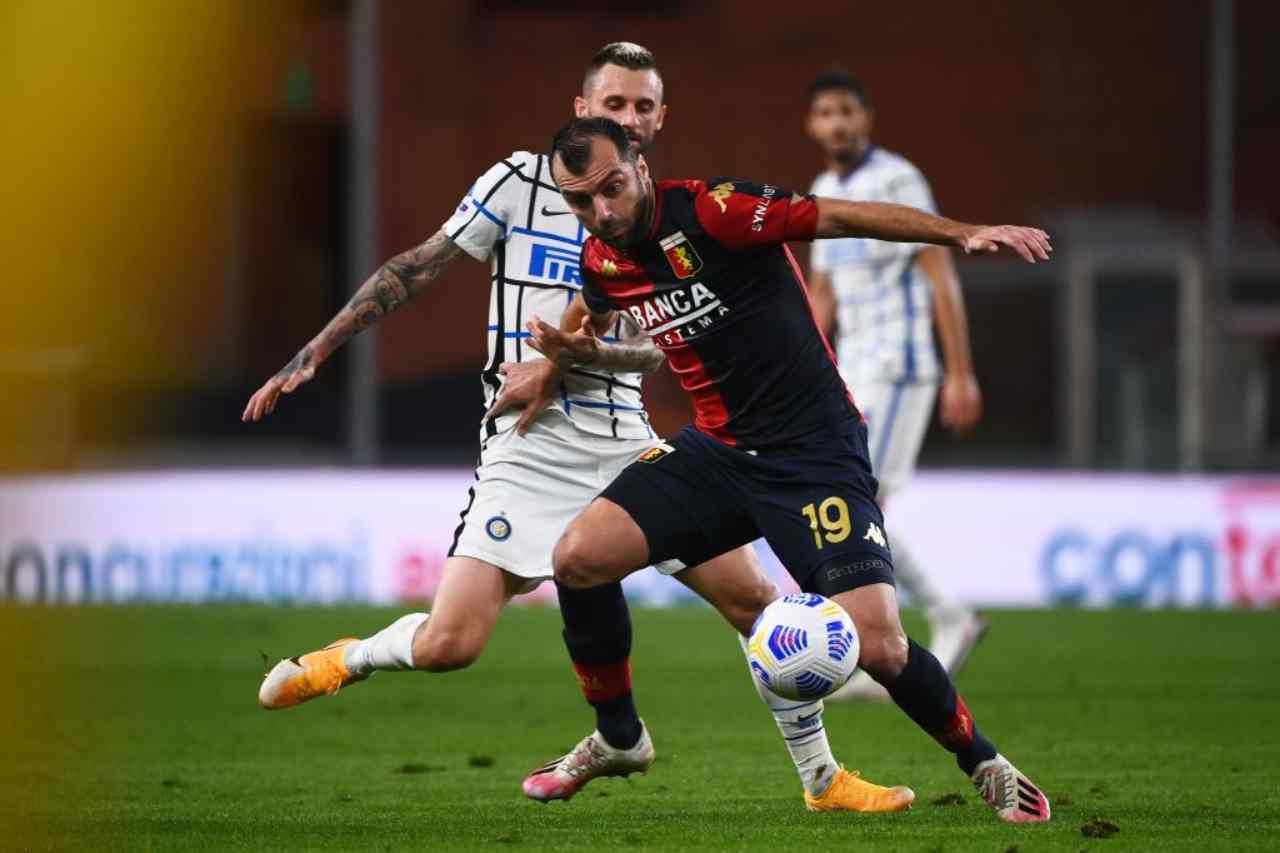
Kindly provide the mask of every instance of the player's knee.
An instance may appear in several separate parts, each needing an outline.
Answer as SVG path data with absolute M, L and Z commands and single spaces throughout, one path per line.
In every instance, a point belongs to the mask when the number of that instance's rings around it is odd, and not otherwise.
M 860 633 L 860 653 L 859 666 L 876 680 L 881 681 L 895 679 L 902 671 L 907 663 L 909 648 L 906 634 L 897 630 Z
M 469 636 L 465 633 L 446 630 L 437 630 L 428 632 L 414 647 L 413 651 L 415 668 L 433 672 L 442 672 L 463 669 L 471 665 L 478 659 L 483 648 L 483 643 L 476 638 Z
M 562 535 L 553 552 L 553 569 L 556 582 L 570 588 L 584 588 L 593 586 L 601 582 L 598 577 L 599 559 L 591 542 L 574 528 L 570 528 Z

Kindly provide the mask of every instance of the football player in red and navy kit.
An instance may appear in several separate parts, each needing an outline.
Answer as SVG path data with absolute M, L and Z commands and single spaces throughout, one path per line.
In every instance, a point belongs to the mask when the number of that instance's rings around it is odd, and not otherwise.
M 593 351 L 594 333 L 623 311 L 647 332 L 695 403 L 696 423 L 638 457 L 565 531 L 552 557 L 557 582 L 577 588 L 612 582 L 656 561 L 675 558 L 692 565 L 763 535 L 802 589 L 835 599 L 853 617 L 860 639 L 859 666 L 882 684 L 902 710 L 949 751 L 1002 819 L 1019 823 L 1048 820 L 1048 799 L 982 735 L 942 666 L 926 649 L 907 639 L 899 619 L 891 557 L 868 458 L 865 426 L 812 314 L 804 283 L 786 242 L 851 237 L 938 244 L 981 253 L 1008 247 L 1030 262 L 1049 259 L 1048 236 L 1035 228 L 970 226 L 893 204 L 858 203 L 801 195 L 775 186 L 728 179 L 652 181 L 643 158 L 630 148 L 620 127 L 607 119 L 579 119 L 562 129 L 553 141 L 552 174 L 570 208 L 593 236 L 584 244 L 578 313 L 566 313 L 563 332 L 535 322 L 533 343 L 563 365 Z

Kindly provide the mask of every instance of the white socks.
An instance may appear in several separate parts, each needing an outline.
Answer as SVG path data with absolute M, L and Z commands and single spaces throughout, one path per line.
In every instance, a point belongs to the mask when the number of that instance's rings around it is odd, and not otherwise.
M 365 675 L 378 670 L 406 670 L 414 668 L 412 649 L 414 636 L 417 630 L 429 617 L 429 613 L 412 613 L 401 617 L 390 625 L 368 638 L 349 645 L 344 652 L 344 663 L 353 674 Z
M 806 702 L 788 700 L 777 696 L 761 685 L 748 668 L 752 683 L 772 714 L 792 758 L 805 790 L 810 796 L 818 797 L 828 789 L 838 767 L 830 748 L 822 721 L 823 704 L 821 700 Z M 739 641 L 745 655 L 747 651 L 747 639 L 739 635 Z

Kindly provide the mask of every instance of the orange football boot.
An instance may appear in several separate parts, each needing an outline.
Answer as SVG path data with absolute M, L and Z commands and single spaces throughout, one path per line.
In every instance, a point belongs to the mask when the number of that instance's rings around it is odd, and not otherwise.
M 344 663 L 345 648 L 352 643 L 357 642 L 357 638 L 345 638 L 336 641 L 317 651 L 281 660 L 264 677 L 258 696 L 258 703 L 263 709 L 274 710 L 292 707 L 319 696 L 332 695 L 345 686 L 368 677 L 353 675 Z
M 858 771 L 848 772 L 841 766 L 826 791 L 816 798 L 805 791 L 805 803 L 808 810 L 816 812 L 835 811 L 848 811 L 873 813 L 884 812 L 898 812 L 910 809 L 916 795 L 909 787 L 899 786 L 888 788 L 871 783 L 861 778 Z

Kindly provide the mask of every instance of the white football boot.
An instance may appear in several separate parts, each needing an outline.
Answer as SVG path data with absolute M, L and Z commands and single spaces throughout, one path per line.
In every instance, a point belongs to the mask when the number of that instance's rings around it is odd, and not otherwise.
M 1050 802 L 1034 783 L 1001 755 L 997 754 L 995 758 L 979 764 L 971 778 L 974 785 L 980 795 L 993 808 L 999 818 L 1009 823 L 1043 822 L 1050 820 Z
M 545 802 L 559 799 L 568 800 L 595 778 L 611 776 L 628 776 L 632 773 L 645 773 L 654 762 L 655 751 L 647 729 L 643 724 L 639 741 L 631 749 L 621 750 L 610 746 L 596 730 L 592 732 L 567 754 L 531 771 L 523 781 L 522 788 L 526 797 Z

